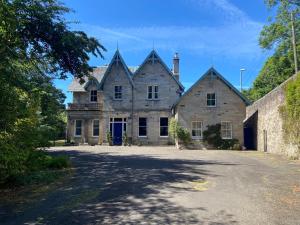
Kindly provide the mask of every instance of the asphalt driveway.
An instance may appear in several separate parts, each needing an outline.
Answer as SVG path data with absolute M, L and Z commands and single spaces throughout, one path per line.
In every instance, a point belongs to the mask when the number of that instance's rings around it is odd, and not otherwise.
M 0 224 L 111 224 L 115 225 L 124 224 L 181 224 L 226 225 L 232 224 L 253 225 L 267 224 L 300 225 L 300 161 L 290 161 L 278 156 L 255 152 L 213 151 L 180 151 L 170 147 L 101 147 L 82 146 L 80 147 L 59 147 L 51 149 L 52 154 L 69 154 L 75 169 L 62 180 L 46 187 L 21 193 L 22 196 L 14 196 L 11 201 L 0 202 Z

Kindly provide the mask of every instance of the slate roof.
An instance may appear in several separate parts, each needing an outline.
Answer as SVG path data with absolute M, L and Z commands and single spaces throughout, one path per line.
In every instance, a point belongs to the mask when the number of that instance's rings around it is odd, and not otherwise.
M 83 84 L 81 84 L 80 85 L 79 80 L 80 79 L 74 78 L 68 88 L 68 91 L 75 92 L 84 92 L 86 91 L 85 88 L 88 82 L 88 81 L 87 77 L 84 77 L 85 81 L 87 81 Z M 95 77 L 99 84 L 101 83 L 105 73 L 107 70 L 108 66 L 100 66 L 95 68 L 94 68 L 92 73 L 91 76 L 94 77 Z M 129 71 L 132 73 L 134 73 L 138 68 L 138 66 L 131 66 L 133 67 L 128 67 Z
M 205 73 L 181 96 L 174 105 L 174 106 L 178 105 L 178 104 L 182 98 L 188 94 L 206 77 L 212 74 L 212 73 L 216 76 L 226 85 L 236 94 L 243 100 L 246 105 L 250 105 L 250 101 L 245 97 L 244 97 L 240 91 L 239 91 L 228 81 L 215 69 L 212 67 Z

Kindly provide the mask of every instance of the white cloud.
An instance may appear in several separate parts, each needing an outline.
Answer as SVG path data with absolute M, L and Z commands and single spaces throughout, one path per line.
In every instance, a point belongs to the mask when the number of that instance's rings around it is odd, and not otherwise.
M 152 48 L 153 42 L 156 49 L 160 49 L 169 50 L 173 52 L 177 50 L 187 50 L 199 54 L 207 54 L 218 55 L 220 54 L 231 57 L 240 57 L 252 54 L 254 58 L 256 54 L 260 52 L 257 37 L 262 25 L 258 23 L 250 22 L 246 24 L 229 24 L 225 26 L 215 27 L 194 27 L 172 26 L 135 27 L 121 28 L 107 28 L 84 24 L 79 28 L 87 31 L 91 35 L 97 37 L 106 47 L 115 48 L 118 42 L 122 51 L 138 51 Z
M 214 26 L 192 26 L 188 27 L 180 26 L 151 26 L 129 27 L 104 27 L 88 24 L 84 24 L 78 25 L 80 29 L 84 30 L 90 35 L 97 37 L 101 41 L 104 46 L 111 49 L 115 49 L 118 43 L 122 51 L 128 51 L 132 52 L 152 49 L 154 43 L 155 49 L 160 49 L 167 50 L 171 52 L 185 50 L 195 54 L 223 57 L 238 58 L 242 57 L 255 58 L 263 54 L 258 45 L 258 36 L 263 24 L 252 20 L 241 10 L 227 0 L 185 0 L 202 10 L 206 7 L 216 11 L 220 10 L 224 17 L 221 20 L 225 22 Z
M 240 22 L 249 21 L 250 19 L 247 14 L 229 1 L 227 0 L 186 0 L 189 2 L 193 4 L 199 8 L 199 10 L 203 10 L 203 8 L 212 9 L 217 12 L 222 14 L 222 18 L 224 22 L 236 21 L 237 20 Z

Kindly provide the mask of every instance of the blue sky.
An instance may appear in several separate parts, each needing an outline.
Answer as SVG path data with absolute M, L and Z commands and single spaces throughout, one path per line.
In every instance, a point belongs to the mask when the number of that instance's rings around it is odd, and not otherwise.
M 77 21 L 81 23 L 70 24 L 71 29 L 85 31 L 88 35 L 96 37 L 108 50 L 104 54 L 106 59 L 96 58 L 91 58 L 90 64 L 94 66 L 108 64 L 118 45 L 120 51 L 128 66 L 140 65 L 153 47 L 163 59 L 167 65 L 171 68 L 173 54 L 179 51 L 180 59 L 180 80 L 187 89 L 209 68 L 213 66 L 235 86 L 239 87 L 239 74 L 240 68 L 246 68 L 244 75 L 244 86 L 249 87 L 259 72 L 265 60 L 270 53 L 261 49 L 258 45 L 259 34 L 269 15 L 263 0 L 253 0 L 249 1 L 239 0 L 128 0 L 124 1 L 118 0 L 64 0 L 63 2 L 75 12 L 66 15 L 67 21 Z M 56 80 L 55 85 L 67 94 L 66 104 L 72 101 L 71 94 L 66 91 L 72 77 L 64 81 Z

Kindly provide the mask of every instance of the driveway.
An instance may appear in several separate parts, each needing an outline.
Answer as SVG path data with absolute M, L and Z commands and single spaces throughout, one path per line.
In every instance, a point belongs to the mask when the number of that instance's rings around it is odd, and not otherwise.
M 177 150 L 171 147 L 117 147 L 81 146 L 79 147 L 59 147 L 50 149 L 51 154 L 66 154 L 70 156 L 74 167 L 73 173 L 67 174 L 63 180 L 37 190 L 31 190 L 14 197 L 12 201 L 0 203 L 0 224 L 111 224 L 115 225 L 124 224 L 181 224 L 225 225 L 230 224 L 252 225 L 266 225 L 270 224 L 295 225 L 300 225 L 300 161 L 290 161 L 279 156 L 255 152 L 215 151 L 195 151 Z

